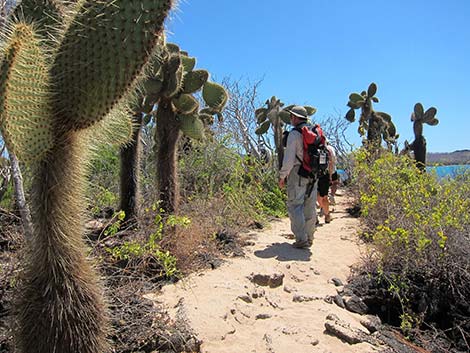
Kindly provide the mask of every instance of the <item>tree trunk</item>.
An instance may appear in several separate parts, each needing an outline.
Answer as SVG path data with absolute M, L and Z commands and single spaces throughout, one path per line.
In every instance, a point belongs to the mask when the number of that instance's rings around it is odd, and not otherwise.
M 171 108 L 171 100 L 162 98 L 158 105 L 156 122 L 156 143 L 158 144 L 157 159 L 157 177 L 159 192 L 160 207 L 169 215 L 177 211 L 179 202 L 179 193 L 177 171 L 177 147 L 180 136 L 180 132 L 175 112 Z
M 72 132 L 54 147 L 34 172 L 32 191 L 32 206 L 34 225 L 34 235 L 27 246 L 21 284 L 18 288 L 17 316 L 18 330 L 16 337 L 19 353 L 100 353 L 107 352 L 107 320 L 102 288 L 89 260 L 85 257 L 88 252 L 83 241 L 85 200 L 84 196 L 86 168 L 85 162 L 88 158 L 88 146 Z
M 33 230 L 31 215 L 29 208 L 26 201 L 23 185 L 23 179 L 18 160 L 13 153 L 9 153 L 11 166 L 11 173 L 13 181 L 15 198 L 17 207 L 20 213 L 24 232 L 25 237 L 29 242 L 32 238 Z
M 131 142 L 120 149 L 120 158 L 120 209 L 125 212 L 125 220 L 136 219 L 140 213 L 140 202 L 141 198 L 140 189 L 141 154 L 142 146 L 141 138 L 142 122 L 142 115 L 140 111 L 135 113 L 132 119 L 134 124 L 134 129 Z

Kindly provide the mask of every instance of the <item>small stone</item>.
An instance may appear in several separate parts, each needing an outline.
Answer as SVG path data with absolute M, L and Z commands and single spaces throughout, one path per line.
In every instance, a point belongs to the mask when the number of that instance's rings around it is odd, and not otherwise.
M 253 301 L 251 297 L 252 296 L 246 295 L 245 295 L 238 296 L 238 299 L 240 299 L 247 303 L 252 303 Z
M 313 296 L 308 296 L 297 294 L 296 293 L 293 297 L 293 301 L 296 302 L 307 302 L 317 300 L 320 298 Z
M 275 288 L 280 286 L 283 284 L 283 280 L 285 275 L 281 273 L 277 273 L 272 275 L 271 276 L 269 280 L 269 287 L 271 288 Z
M 362 299 L 357 296 L 354 295 L 354 296 L 346 298 L 344 301 L 346 309 L 352 312 L 357 313 L 362 315 L 367 313 L 368 309 L 367 305 L 362 301 Z
M 327 315 L 326 320 L 337 321 L 339 320 L 339 317 L 335 314 L 331 313 Z
M 371 333 L 373 333 L 379 330 L 382 324 L 380 318 L 376 316 L 368 315 L 364 318 L 365 319 L 360 320 L 361 325 L 365 327 Z
M 291 267 L 291 265 L 290 264 L 286 264 L 286 269 L 290 269 Z
M 270 276 L 269 275 L 259 274 L 252 274 L 250 277 L 250 281 L 258 285 L 262 286 L 266 286 L 268 285 Z
M 340 287 L 336 287 L 336 290 L 338 294 L 342 294 L 344 291 L 344 286 L 338 286 Z
M 338 286 L 343 286 L 343 282 L 338 278 L 332 278 L 331 281 L 335 286 L 340 287 Z
M 231 309 L 230 312 L 233 316 L 236 312 L 236 310 L 235 309 Z
M 252 274 L 248 277 L 250 281 L 260 286 L 268 286 L 271 288 L 275 288 L 280 286 L 283 284 L 284 274 L 282 273 L 276 273 L 271 275 L 261 274 Z
M 263 297 L 265 294 L 265 293 L 264 289 L 259 289 L 261 290 L 256 289 L 251 295 L 253 299 L 255 299 Z
M 338 305 L 339 307 L 344 308 L 345 308 L 345 304 L 343 298 L 339 295 L 335 295 L 333 299 L 334 303 Z
M 318 339 L 314 339 L 309 343 L 313 346 L 315 346 L 319 344 L 319 340 Z
M 272 315 L 268 314 L 259 314 L 257 315 L 256 315 L 255 319 L 258 320 L 259 320 L 262 319 L 260 320 L 268 319 L 272 317 Z
M 295 291 L 293 288 L 286 285 L 285 285 L 283 289 L 284 291 L 288 293 L 293 293 L 291 292 Z

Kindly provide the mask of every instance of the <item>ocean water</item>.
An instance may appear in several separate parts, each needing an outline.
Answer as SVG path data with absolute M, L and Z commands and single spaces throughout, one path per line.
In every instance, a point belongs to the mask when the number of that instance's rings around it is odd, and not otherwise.
M 443 166 L 426 167 L 427 172 L 431 172 L 435 171 L 438 177 L 444 178 L 445 177 L 451 177 L 451 178 L 458 174 L 461 174 L 467 171 L 468 173 L 470 170 L 470 165 L 447 165 Z
M 451 178 L 459 174 L 466 172 L 470 172 L 470 165 L 447 165 L 443 166 L 432 166 L 426 167 L 427 172 L 434 172 L 435 170 L 436 175 L 440 178 L 449 177 Z M 344 170 L 338 169 L 338 173 L 341 181 L 345 181 L 348 177 Z

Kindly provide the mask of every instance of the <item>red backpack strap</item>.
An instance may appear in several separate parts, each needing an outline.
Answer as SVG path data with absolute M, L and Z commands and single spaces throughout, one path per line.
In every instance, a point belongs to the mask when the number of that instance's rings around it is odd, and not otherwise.
M 313 128 L 317 134 L 320 138 L 320 144 L 325 144 L 326 142 L 326 137 L 321 128 L 319 124 L 315 124 Z

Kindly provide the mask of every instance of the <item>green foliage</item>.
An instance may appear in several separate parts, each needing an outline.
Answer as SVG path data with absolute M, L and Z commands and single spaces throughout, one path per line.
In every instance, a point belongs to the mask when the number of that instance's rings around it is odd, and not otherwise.
M 106 229 L 104 232 L 105 237 L 106 236 L 114 236 L 119 230 L 123 221 L 124 221 L 125 217 L 125 213 L 124 211 L 120 211 L 116 213 L 115 213 L 112 218 L 111 223 Z
M 219 141 L 202 141 L 193 148 L 190 153 L 181 156 L 179 164 L 182 180 L 182 193 L 188 201 L 218 199 L 224 203 L 226 215 L 223 221 L 227 223 L 234 222 L 241 217 L 246 219 L 263 220 L 267 215 L 286 216 L 285 196 L 278 187 L 275 172 L 264 166 L 254 158 L 247 157 L 243 158 L 225 145 L 230 145 L 229 136 Z
M 150 236 L 146 242 L 132 241 L 126 241 L 122 245 L 106 249 L 115 260 L 136 261 L 152 258 L 160 265 L 160 270 L 159 275 L 169 279 L 174 277 L 178 277 L 180 273 L 177 267 L 177 259 L 168 251 L 164 251 L 158 243 L 163 237 L 163 231 L 165 227 L 175 227 L 177 226 L 185 228 L 189 227 L 191 221 L 186 217 L 171 215 L 163 218 L 163 210 L 154 205 L 151 210 L 156 212 L 154 220 L 155 231 Z M 125 216 L 122 211 L 117 216 L 117 220 L 107 229 L 111 229 L 109 236 L 113 235 L 113 231 L 120 226 L 120 222 L 124 219 Z M 146 211 L 151 212 L 148 208 Z
M 470 280 L 465 263 L 464 254 L 468 253 L 468 232 L 470 228 L 470 174 L 464 174 L 457 178 L 440 180 L 432 173 L 419 173 L 413 161 L 405 156 L 396 156 L 390 153 L 385 153 L 379 158 L 373 160 L 368 150 L 362 149 L 355 153 L 355 177 L 362 214 L 367 230 L 367 236 L 373 243 L 374 248 L 380 254 L 378 267 L 383 278 L 388 284 L 388 289 L 402 304 L 402 324 L 404 331 L 409 330 L 410 324 L 415 322 L 409 300 L 413 280 L 417 278 L 423 278 L 424 283 L 435 283 L 448 297 L 449 302 L 463 300 L 459 296 L 469 292 L 464 282 Z M 459 278 L 458 283 L 452 278 Z

